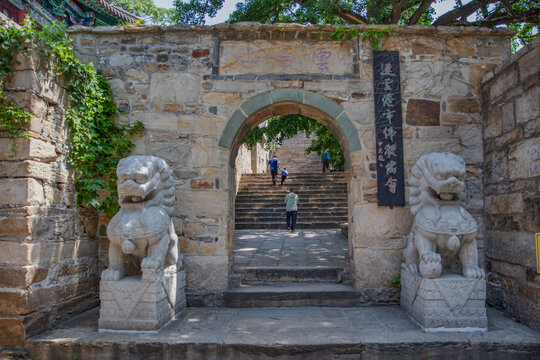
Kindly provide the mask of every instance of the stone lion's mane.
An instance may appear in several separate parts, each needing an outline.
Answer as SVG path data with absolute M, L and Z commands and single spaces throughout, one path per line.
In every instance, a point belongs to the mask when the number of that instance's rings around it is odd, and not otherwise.
M 154 158 L 157 162 L 161 182 L 160 186 L 162 191 L 160 191 L 161 197 L 161 204 L 169 216 L 172 216 L 174 208 L 175 200 L 174 184 L 171 170 L 164 160 L 160 158 Z
M 428 172 L 426 162 L 428 159 L 428 155 L 422 155 L 411 170 L 411 176 L 409 179 L 409 200 L 410 210 L 413 215 L 415 215 L 426 205 L 436 205 L 436 198 L 429 193 L 429 185 L 427 182 L 426 172 Z

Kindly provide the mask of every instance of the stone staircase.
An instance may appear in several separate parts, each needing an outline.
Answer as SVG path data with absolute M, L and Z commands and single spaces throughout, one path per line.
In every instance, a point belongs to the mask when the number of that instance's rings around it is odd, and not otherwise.
M 339 172 L 333 173 L 294 173 L 289 176 L 282 187 L 278 184 L 273 187 L 270 174 L 243 174 L 241 180 L 236 199 L 235 215 L 236 219 L 235 229 L 286 229 L 286 216 L 284 200 L 289 188 L 293 187 L 299 198 L 297 225 L 296 229 L 322 229 L 339 228 L 341 223 L 347 222 L 347 182 L 344 173 Z
M 305 149 L 311 145 L 311 138 L 306 138 L 305 133 L 300 133 L 291 138 L 284 140 L 282 144 L 277 147 L 277 152 L 281 167 L 285 167 L 292 174 L 297 173 L 297 174 L 322 172 L 322 166 L 320 156 L 316 153 L 305 154 Z
M 224 306 L 232 308 L 298 306 L 348 307 L 364 305 L 370 302 L 366 296 L 355 291 L 351 283 L 350 274 L 342 267 L 254 267 L 250 268 L 240 267 L 235 267 L 231 283 L 231 288 L 221 295 Z

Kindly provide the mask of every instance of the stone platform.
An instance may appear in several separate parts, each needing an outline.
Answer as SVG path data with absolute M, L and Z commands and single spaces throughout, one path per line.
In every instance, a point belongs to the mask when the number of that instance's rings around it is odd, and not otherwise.
M 424 279 L 418 274 L 414 274 L 402 263 L 401 276 L 401 305 L 410 316 L 414 319 L 427 331 L 485 331 L 487 327 L 487 322 L 485 302 L 486 298 L 486 284 L 484 279 L 467 279 L 461 275 L 446 273 L 439 278 L 433 279 Z
M 149 282 L 142 282 L 140 276 L 126 277 L 117 281 L 100 281 L 100 299 L 101 303 L 99 325 L 100 331 L 115 331 L 120 330 L 156 332 L 185 308 L 186 304 L 186 297 L 185 293 L 186 279 L 185 269 L 177 272 L 176 266 L 168 266 L 157 281 Z
M 402 309 L 396 306 L 337 308 L 312 307 L 281 308 L 188 308 L 175 320 L 166 326 L 157 334 L 99 333 L 97 329 L 98 309 L 88 312 L 55 329 L 27 340 L 26 346 L 32 360 L 112 359 L 268 359 L 272 358 L 289 359 L 397 359 L 401 360 L 424 359 L 491 359 L 529 359 L 540 358 L 540 334 L 521 324 L 515 322 L 495 310 L 488 309 L 488 331 L 467 333 L 426 333 L 410 319 Z

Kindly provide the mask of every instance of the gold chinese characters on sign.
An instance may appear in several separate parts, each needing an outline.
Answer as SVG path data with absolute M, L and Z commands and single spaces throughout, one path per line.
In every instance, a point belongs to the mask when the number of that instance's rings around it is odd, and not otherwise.
M 301 41 L 252 41 L 248 42 L 234 41 L 222 41 L 220 48 L 220 58 L 219 75 L 259 74 L 321 74 L 344 75 L 353 74 L 353 55 L 352 42 L 324 41 L 311 42 Z

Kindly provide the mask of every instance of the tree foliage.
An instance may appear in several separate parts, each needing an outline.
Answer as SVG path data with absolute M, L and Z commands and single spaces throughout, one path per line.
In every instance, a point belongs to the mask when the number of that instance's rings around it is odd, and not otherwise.
M 28 18 L 21 29 L 15 28 L 0 27 L 0 86 L 13 75 L 11 69 L 16 59 L 15 54 L 39 56 L 48 66 L 48 76 L 63 78 L 64 87 L 69 97 L 69 106 L 64 113 L 70 133 L 70 151 L 67 161 L 74 171 L 74 181 L 78 205 L 85 205 L 104 210 L 107 215 L 111 216 L 118 210 L 116 182 L 116 167 L 119 160 L 129 155 L 134 144 L 130 141 L 133 134 L 143 129 L 142 123 L 138 122 L 130 125 L 117 125 L 114 116 L 120 113 L 112 97 L 112 90 L 106 80 L 96 72 L 92 65 L 85 65 L 77 59 L 69 37 L 64 28 L 56 24 L 40 28 Z M 32 115 L 0 94 L 0 123 L 12 139 L 27 134 L 25 127 Z
M 173 15 L 178 12 L 174 9 L 167 9 L 158 7 L 155 5 L 153 0 L 111 0 L 112 4 L 120 7 L 141 18 L 146 22 L 161 25 L 169 24 Z
M 184 2 L 181 0 L 175 0 L 174 5 L 177 11 L 173 16 L 173 22 L 177 24 L 182 24 L 201 25 L 205 24 L 205 17 L 214 17 L 217 13 L 217 11 L 221 9 L 225 0 L 191 0 L 188 2 Z
M 258 143 L 276 143 L 282 145 L 283 141 L 294 136 L 299 133 L 304 132 L 305 136 L 312 138 L 313 133 L 316 139 L 312 140 L 311 144 L 306 150 L 306 154 L 313 152 L 320 154 L 322 150 L 330 152 L 330 168 L 335 171 L 340 171 L 344 170 L 344 156 L 337 140 L 331 132 L 322 124 L 310 118 L 301 115 L 293 114 L 279 116 L 269 119 L 265 126 L 255 128 L 250 132 L 244 140 L 244 144 L 250 149 Z
M 229 22 L 256 21 L 263 23 L 283 23 L 294 22 L 304 24 L 374 24 L 458 26 L 480 26 L 489 27 L 508 26 L 519 31 L 517 38 L 521 43 L 528 43 L 538 34 L 540 19 L 540 8 L 537 0 L 473 0 L 467 3 L 462 0 L 246 0 L 236 4 L 236 10 L 230 15 Z M 175 0 L 177 13 L 174 18 L 177 23 L 204 24 L 206 16 L 213 17 L 222 6 L 225 0 L 191 0 L 185 3 L 180 0 Z M 453 9 L 435 18 L 434 4 L 443 2 L 454 3 Z

